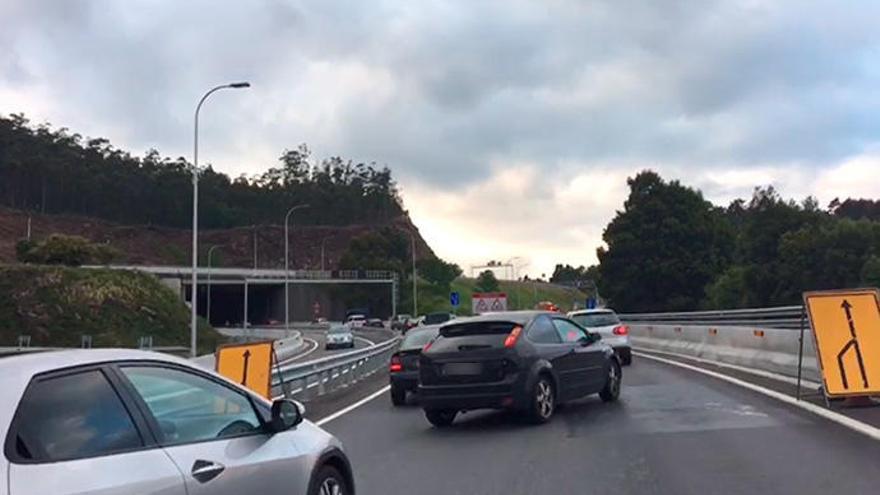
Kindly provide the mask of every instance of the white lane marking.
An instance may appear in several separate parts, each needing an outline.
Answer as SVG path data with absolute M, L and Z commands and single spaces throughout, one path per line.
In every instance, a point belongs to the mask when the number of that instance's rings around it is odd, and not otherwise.
M 880 429 L 825 408 L 805 401 L 799 401 L 794 397 L 726 375 L 687 364 L 634 351 L 637 356 L 686 369 L 725 381 L 753 391 L 814 414 L 876 440 L 880 440 Z
M 725 363 L 718 361 L 706 359 L 679 353 L 650 349 L 645 349 L 642 351 L 657 354 L 661 354 L 685 359 L 729 369 L 788 383 L 796 385 L 797 381 L 796 378 L 761 370 L 751 369 L 743 366 Z M 820 383 L 802 378 L 801 382 L 802 386 L 815 389 L 821 386 Z
M 294 360 L 299 359 L 308 355 L 315 351 L 319 346 L 318 342 L 312 339 L 308 338 L 303 338 L 303 340 L 308 342 L 312 345 L 311 349 L 299 354 L 293 356 L 284 361 L 285 362 Z
M 356 336 L 353 338 L 358 339 L 366 343 L 367 345 L 371 347 L 375 345 L 376 344 L 372 341 L 363 337 L 359 336 Z
M 365 404 L 386 393 L 390 389 L 390 385 L 386 385 L 381 389 L 366 397 L 350 405 L 315 422 L 316 425 L 321 426 Z

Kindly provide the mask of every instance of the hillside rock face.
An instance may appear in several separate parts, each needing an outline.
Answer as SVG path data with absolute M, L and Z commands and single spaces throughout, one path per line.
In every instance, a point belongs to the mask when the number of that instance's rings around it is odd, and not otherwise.
M 83 236 L 95 242 L 106 243 L 118 249 L 123 254 L 116 264 L 153 265 L 190 265 L 191 230 L 143 225 L 137 226 L 121 225 L 94 218 L 64 215 L 47 215 L 0 207 L 0 263 L 16 263 L 15 245 L 18 240 L 26 237 L 30 218 L 32 239 L 38 240 L 54 233 Z M 324 253 L 324 269 L 334 269 L 351 240 L 363 234 L 390 226 L 415 235 L 417 259 L 434 256 L 433 251 L 421 236 L 409 217 L 404 215 L 385 225 L 318 226 L 300 227 L 291 222 L 289 245 L 290 269 L 321 270 L 322 246 Z M 261 268 L 284 268 L 284 225 L 260 225 L 252 227 L 242 227 L 218 230 L 200 230 L 199 240 L 200 265 L 207 264 L 206 253 L 211 246 L 219 245 L 212 256 L 213 266 L 234 267 L 255 267 L 254 247 L 256 238 L 256 267 Z

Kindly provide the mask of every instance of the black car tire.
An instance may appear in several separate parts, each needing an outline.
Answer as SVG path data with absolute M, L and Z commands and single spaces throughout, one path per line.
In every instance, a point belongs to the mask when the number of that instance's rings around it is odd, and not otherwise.
M 458 412 L 454 410 L 425 410 L 425 415 L 428 421 L 434 426 L 439 428 L 443 428 L 451 426 Z
M 311 482 L 308 493 L 310 495 L 320 495 L 324 493 L 338 493 L 344 495 L 351 493 L 347 485 L 345 477 L 334 467 L 330 465 L 323 465 Z M 333 487 L 337 487 L 339 491 L 333 491 Z
M 615 401 L 618 399 L 620 392 L 622 377 L 621 367 L 616 359 L 612 359 L 610 364 L 605 386 L 599 394 L 600 397 L 603 402 L 610 402 Z
M 405 405 L 406 401 L 406 390 L 402 388 L 398 387 L 392 385 L 390 391 L 391 399 L 393 406 L 401 406 Z
M 552 416 L 555 411 L 556 405 L 556 393 L 552 382 L 546 375 L 540 375 L 536 381 L 530 395 L 530 403 L 528 411 L 528 419 L 531 423 L 536 424 L 546 423 Z
M 622 348 L 619 352 L 620 361 L 623 366 L 630 366 L 632 363 L 632 354 L 630 348 Z

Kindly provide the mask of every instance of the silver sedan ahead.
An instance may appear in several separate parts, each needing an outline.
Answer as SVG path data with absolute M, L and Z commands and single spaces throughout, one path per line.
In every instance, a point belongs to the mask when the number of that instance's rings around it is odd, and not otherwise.
M 290 400 L 267 401 L 231 381 L 170 356 L 147 352 L 109 349 L 50 352 L 0 359 L 0 387 L 4 392 L 0 406 L 0 432 L 5 440 L 5 454 L 0 462 L 0 494 L 18 495 L 43 494 L 86 494 L 237 495 L 243 493 L 354 493 L 351 469 L 337 439 L 304 418 L 301 406 Z
M 325 349 L 331 349 L 343 347 L 346 348 L 355 348 L 354 337 L 351 328 L 345 325 L 334 325 L 327 331 L 326 338 Z

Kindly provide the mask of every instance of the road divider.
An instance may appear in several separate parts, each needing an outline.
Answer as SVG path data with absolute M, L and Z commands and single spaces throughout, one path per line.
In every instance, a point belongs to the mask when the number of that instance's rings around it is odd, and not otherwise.
M 639 349 L 660 351 L 705 359 L 792 377 L 798 376 L 799 337 L 801 333 L 797 329 L 759 328 L 748 326 L 669 325 L 653 322 L 649 324 L 629 321 L 630 337 L 634 348 Z M 814 382 L 821 382 L 809 328 L 804 333 L 802 376 Z
M 305 362 L 296 361 L 278 366 L 272 380 L 273 392 L 280 396 L 307 401 L 338 389 L 351 386 L 365 378 L 385 368 L 400 339 L 398 336 L 388 340 L 368 347 Z

